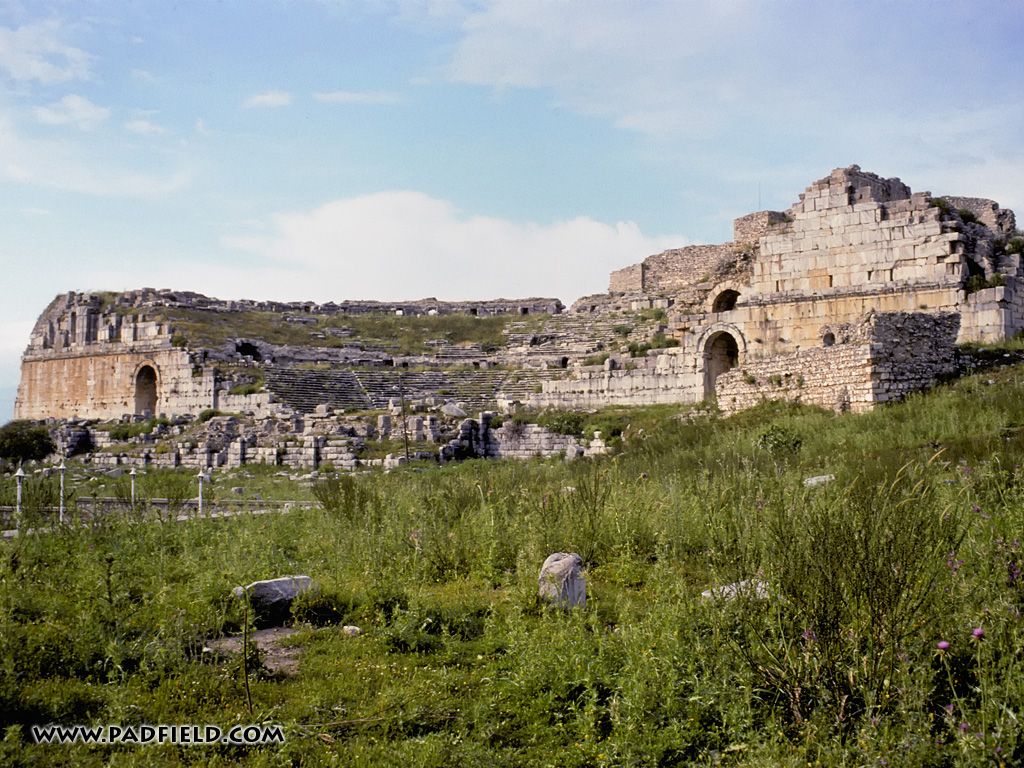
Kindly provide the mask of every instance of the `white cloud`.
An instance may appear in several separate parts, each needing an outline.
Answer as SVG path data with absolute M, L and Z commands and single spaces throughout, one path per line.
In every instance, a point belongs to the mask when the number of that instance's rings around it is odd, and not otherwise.
M 278 214 L 271 221 L 272 234 L 240 235 L 223 239 L 227 247 L 263 256 L 275 272 L 273 289 L 320 300 L 350 298 L 405 299 L 435 296 L 443 299 L 554 296 L 568 302 L 585 294 L 605 291 L 609 271 L 640 261 L 652 253 L 687 244 L 682 237 L 647 238 L 632 221 L 609 225 L 584 217 L 548 224 L 519 224 L 496 218 L 462 215 L 451 203 L 411 191 L 389 191 L 327 203 L 309 212 Z M 255 281 L 266 294 L 268 284 L 255 266 Z
M 36 107 L 35 112 L 37 120 L 42 123 L 52 125 L 61 125 L 68 124 L 76 126 L 81 130 L 91 130 L 108 118 L 110 113 L 109 109 L 98 106 L 86 98 L 71 94 L 64 97 L 58 102 L 52 104 L 47 107 Z
M 167 169 L 162 172 L 145 172 L 129 166 L 117 157 L 105 160 L 100 154 L 91 151 L 81 142 L 74 140 L 53 141 L 22 136 L 0 110 L 0 175 L 21 182 L 40 186 L 101 196 L 120 197 L 158 197 L 180 189 L 189 184 L 193 176 L 188 168 Z
M 389 92 L 357 92 L 337 91 L 326 93 L 317 93 L 313 95 L 315 99 L 322 102 L 335 103 L 380 104 L 390 104 L 399 102 L 400 98 L 397 94 Z
M 1020 65 L 990 66 L 1000 58 L 961 55 L 968 50 L 987 50 L 1021 26 L 1016 4 L 993 4 L 980 16 L 971 3 L 943 3 L 944 14 L 933 14 L 934 4 L 921 0 L 904 0 L 897 15 L 888 3 L 818 4 L 789 0 L 766 3 L 749 0 L 626 3 L 615 0 L 592 0 L 587 3 L 554 3 L 543 0 L 499 0 L 481 5 L 467 18 L 447 69 L 450 80 L 498 88 L 544 88 L 561 104 L 580 113 L 608 119 L 619 127 L 661 138 L 684 136 L 717 139 L 725 129 L 754 146 L 761 146 L 768 129 L 793 141 L 827 132 L 841 140 L 859 141 L 864 123 L 882 127 L 905 116 L 921 123 L 945 123 L 951 116 L 973 110 L 972 102 L 1020 103 Z M 942 67 L 935 51 L 951 51 L 948 66 Z M 1010 139 L 1009 129 L 993 126 Z
M 167 132 L 164 127 L 144 119 L 137 119 L 125 123 L 124 127 L 131 132 L 143 135 L 158 135 Z
M 88 79 L 90 55 L 78 49 L 60 42 L 57 35 L 60 26 L 56 21 L 20 26 L 17 30 L 0 26 L 0 65 L 14 80 L 50 83 Z
M 256 94 L 246 99 L 243 104 L 246 108 L 261 107 L 273 107 L 286 106 L 291 103 L 292 97 L 290 93 L 279 91 L 270 91 L 259 94 Z

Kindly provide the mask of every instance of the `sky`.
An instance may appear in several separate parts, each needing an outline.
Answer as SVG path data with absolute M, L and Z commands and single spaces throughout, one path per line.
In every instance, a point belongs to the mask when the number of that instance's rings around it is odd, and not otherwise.
M 494 0 L 0 0 L 0 424 L 12 417 L 21 354 L 35 319 L 56 295 L 70 291 L 171 288 L 223 298 L 327 301 L 557 297 L 565 303 L 607 289 L 608 273 L 671 247 L 730 241 L 732 219 L 760 209 L 785 210 L 814 181 L 850 164 L 907 183 L 916 191 L 991 198 L 1024 214 L 1024 5 L 1017 0 L 849 0 Z

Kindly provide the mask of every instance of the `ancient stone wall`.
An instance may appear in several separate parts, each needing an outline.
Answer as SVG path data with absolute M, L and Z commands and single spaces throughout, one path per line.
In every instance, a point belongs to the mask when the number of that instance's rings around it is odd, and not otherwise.
M 719 245 L 708 245 L 690 246 L 653 255 L 644 261 L 644 290 L 653 293 L 669 291 L 698 283 L 708 282 L 732 271 L 732 267 L 739 257 L 739 250 L 730 243 Z
M 57 298 L 37 321 L 22 359 L 22 373 L 15 402 L 15 418 L 37 419 L 83 417 L 105 419 L 119 418 L 126 414 L 195 413 L 215 405 L 215 371 L 196 364 L 190 352 L 172 343 L 171 330 L 164 322 L 146 320 L 145 315 L 121 313 L 100 295 L 71 293 Z
M 544 382 L 541 392 L 530 397 L 528 403 L 532 408 L 595 409 L 607 405 L 645 405 L 661 403 L 684 403 L 699 402 L 703 397 L 703 358 L 698 365 L 694 356 L 685 354 L 681 348 L 667 349 L 661 354 L 652 353 L 646 358 L 627 359 L 618 363 L 613 358 L 601 366 L 578 366 L 569 378 Z
M 275 312 L 287 316 L 296 322 L 309 315 L 336 315 L 378 313 L 410 315 L 467 314 L 476 316 L 558 314 L 565 308 L 558 298 L 538 297 L 476 301 L 440 301 L 435 298 L 395 302 L 365 301 L 351 301 L 318 303 L 310 301 L 298 302 L 284 302 L 243 300 L 222 300 L 191 292 L 145 289 L 120 294 L 117 300 L 117 306 L 137 308 L 184 308 L 226 312 L 248 310 Z
M 788 400 L 843 411 L 863 412 L 871 409 L 877 404 L 901 399 L 908 394 L 931 386 L 955 370 L 955 347 L 960 317 L 956 312 L 935 313 L 870 313 L 856 323 L 826 326 L 830 345 L 775 356 L 748 359 L 716 380 L 718 406 L 726 413 L 733 413 L 753 406 L 765 400 Z
M 644 263 L 639 263 L 611 273 L 610 277 L 609 288 L 609 293 L 627 293 L 642 292 L 644 289 Z
M 957 247 L 961 234 L 940 221 L 941 210 L 931 205 L 927 192 L 881 204 L 854 186 L 846 175 L 829 179 L 836 183 L 825 188 L 820 181 L 808 190 L 791 210 L 792 221 L 787 232 L 765 236 L 761 241 L 761 256 L 753 265 L 752 295 L 796 293 L 820 297 L 850 293 L 875 293 L 894 285 L 948 286 L 954 291 L 959 288 L 963 277 L 960 253 Z M 848 202 L 863 198 L 864 202 Z
M 788 221 L 787 213 L 774 211 L 760 211 L 735 219 L 733 223 L 733 242 L 738 245 L 756 245 L 759 239 L 764 236 L 770 234 L 780 226 Z
M 974 214 L 978 221 L 994 232 L 998 237 L 1005 238 L 1012 237 L 1016 232 L 1015 216 L 1012 210 L 1000 208 L 999 204 L 992 200 L 983 198 L 951 196 L 944 196 L 943 199 L 949 203 L 951 207 L 957 210 L 967 210 Z

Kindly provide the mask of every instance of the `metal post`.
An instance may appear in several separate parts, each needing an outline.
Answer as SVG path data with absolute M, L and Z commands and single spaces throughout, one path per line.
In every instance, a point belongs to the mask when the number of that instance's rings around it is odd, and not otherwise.
M 20 463 L 18 469 L 15 474 L 16 484 L 16 529 L 20 533 L 22 509 L 22 495 L 23 483 L 26 476 Z
M 131 506 L 134 511 L 136 504 L 136 479 L 137 471 L 134 466 L 129 473 L 130 478 L 131 482 Z
M 400 397 L 400 403 L 403 428 L 403 435 L 406 464 L 410 462 L 408 434 L 406 424 L 406 419 L 404 395 L 404 389 L 401 382 L 401 378 L 399 375 L 399 385 L 395 388 L 398 390 Z
M 64 520 L 65 504 L 65 476 L 67 469 L 66 464 L 62 458 L 61 464 L 57 468 L 60 474 L 60 489 L 59 512 L 59 523 L 63 524 Z
M 203 510 L 203 485 L 205 478 L 204 472 L 200 469 L 197 475 L 199 485 L 198 508 L 199 516 L 202 516 Z

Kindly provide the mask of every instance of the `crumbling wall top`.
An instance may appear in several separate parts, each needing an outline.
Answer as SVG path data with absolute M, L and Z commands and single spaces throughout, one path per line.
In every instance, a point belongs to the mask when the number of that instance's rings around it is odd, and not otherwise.
M 885 179 L 873 173 L 863 171 L 856 164 L 846 167 L 833 170 L 829 176 L 815 182 L 800 195 L 800 201 L 791 208 L 791 213 L 801 213 L 845 206 L 868 202 L 883 203 L 909 199 L 911 195 L 911 189 L 898 178 Z

